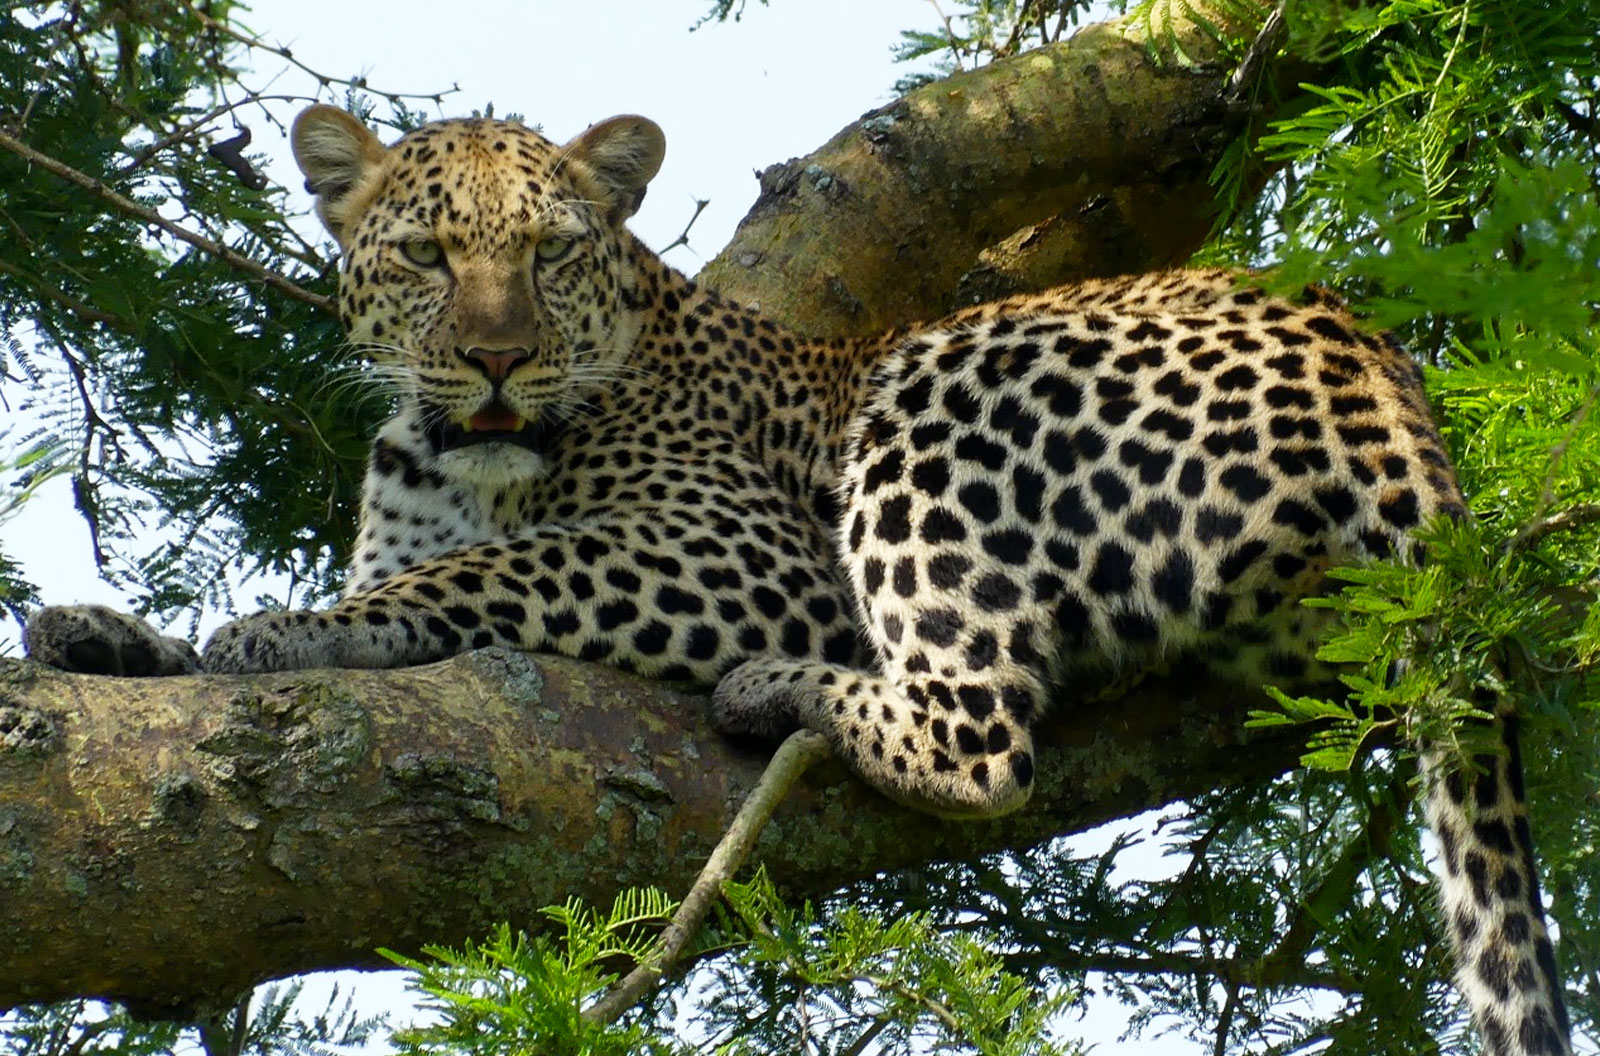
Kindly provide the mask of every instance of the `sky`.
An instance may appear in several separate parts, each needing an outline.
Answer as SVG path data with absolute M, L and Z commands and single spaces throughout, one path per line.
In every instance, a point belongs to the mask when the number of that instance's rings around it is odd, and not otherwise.
M 689 28 L 709 10 L 710 0 L 455 0 L 424 4 L 407 0 L 257 0 L 240 21 L 268 42 L 291 48 L 295 59 L 329 76 L 362 76 L 382 90 L 430 94 L 457 86 L 433 116 L 458 116 L 493 105 L 498 115 L 518 114 L 556 140 L 566 140 L 594 122 L 619 113 L 639 113 L 660 123 L 668 142 L 666 161 L 632 227 L 658 249 L 677 239 L 702 199 L 710 203 L 689 232 L 689 247 L 672 250 L 669 262 L 691 274 L 720 249 L 757 195 L 756 170 L 812 151 L 864 112 L 891 100 L 893 83 L 909 69 L 891 62 L 890 50 L 905 29 L 937 29 L 939 14 L 928 0 L 775 0 L 770 9 L 750 0 L 741 22 Z M 86 529 L 71 507 L 69 483 L 58 478 L 4 526 L 6 548 L 50 603 L 97 601 L 126 608 L 124 600 L 94 576 Z M 1104 999 L 1068 1029 L 1098 1043 L 1096 1052 L 1199 1051 L 1172 1037 L 1118 1045 L 1126 1012 Z M 298 193 L 301 183 L 281 132 L 257 120 L 253 147 L 268 154 L 267 174 Z M 312 94 L 315 81 L 270 55 L 262 55 L 248 84 L 278 93 Z M 357 1002 L 365 1011 L 395 1007 L 398 1024 L 409 1018 L 398 977 L 355 977 Z M 330 975 L 307 990 L 303 1008 L 320 1012 Z M 1112 833 L 1085 836 L 1080 853 L 1102 849 Z M 15 652 L 15 627 L 0 628 L 0 651 Z M 211 613 L 201 624 L 202 637 L 226 617 Z M 285 126 L 299 107 L 290 104 L 278 113 Z M 348 990 L 352 973 L 339 973 Z

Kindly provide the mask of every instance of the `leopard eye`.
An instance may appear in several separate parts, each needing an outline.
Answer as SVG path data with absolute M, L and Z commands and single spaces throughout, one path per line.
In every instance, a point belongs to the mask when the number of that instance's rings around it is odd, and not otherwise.
M 444 256 L 442 249 L 437 242 L 427 239 L 413 239 L 400 244 L 401 253 L 410 262 L 418 267 L 431 268 L 441 264 Z
M 548 264 L 556 262 L 567 256 L 574 244 L 573 239 L 557 236 L 550 236 L 539 241 L 535 248 L 535 256 L 539 263 Z

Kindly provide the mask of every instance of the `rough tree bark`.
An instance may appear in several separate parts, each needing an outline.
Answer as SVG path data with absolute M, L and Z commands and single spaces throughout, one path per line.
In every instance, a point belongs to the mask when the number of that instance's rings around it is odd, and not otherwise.
M 576 895 L 601 902 L 626 885 L 651 884 L 682 892 L 762 766 L 762 752 L 729 744 L 705 726 L 703 699 L 591 666 L 487 651 L 417 670 L 135 681 L 67 675 L 22 662 L 0 660 L 0 1005 L 84 995 L 116 996 L 148 1012 L 188 1016 L 229 1005 L 246 986 L 274 975 L 374 962 L 373 947 L 462 941 L 501 920 L 536 927 L 539 907 Z M 1206 177 L 1243 116 L 1224 70 L 1152 62 L 1143 43 L 1103 26 L 1067 42 L 928 87 L 851 125 L 814 155 L 763 172 L 762 196 L 733 243 L 702 277 L 808 333 L 868 332 L 935 315 L 981 296 L 1182 261 L 1200 242 L 1214 219 Z M 1242 733 L 1248 694 L 1225 687 L 1153 682 L 1120 700 L 1069 710 L 1046 736 L 1036 796 L 1028 811 L 990 824 L 945 824 L 891 805 L 836 768 L 817 773 L 781 812 L 759 853 L 790 891 L 815 894 L 870 872 L 1031 844 L 1218 785 L 1280 772 L 1295 762 L 1295 744 Z M 1206 34 L 1177 27 L 1190 57 L 1211 54 Z
M 653 885 L 682 894 L 760 772 L 769 748 L 731 743 L 708 728 L 704 698 L 578 662 L 491 650 L 420 668 L 376 672 L 318 671 L 269 676 L 117 680 L 58 672 L 27 661 L 0 662 L 0 1006 L 87 994 L 116 996 L 147 1012 L 176 1018 L 230 1005 L 242 989 L 266 977 L 327 967 L 377 963 L 374 946 L 414 951 L 423 943 L 458 943 L 504 920 L 535 928 L 541 908 L 575 895 L 604 904 L 623 886 Z M 1294 743 L 1243 734 L 1246 691 L 1156 682 L 1127 697 L 1065 712 L 1045 737 L 1034 800 L 1025 811 L 989 823 L 949 823 L 891 804 L 835 765 L 818 770 L 786 802 L 756 852 L 775 878 L 795 894 L 818 894 L 875 872 L 1027 845 L 1217 785 L 1278 773 L 1294 762 Z

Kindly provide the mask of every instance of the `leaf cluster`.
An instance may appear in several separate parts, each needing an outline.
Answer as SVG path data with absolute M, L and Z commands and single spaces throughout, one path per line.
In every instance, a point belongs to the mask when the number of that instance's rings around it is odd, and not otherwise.
M 983 1056 L 1069 1056 L 1075 1049 L 1050 1039 L 1052 1021 L 1069 1000 L 1066 992 L 1041 997 L 986 944 L 957 930 L 941 928 L 926 914 L 885 915 L 848 908 L 823 918 L 809 907 L 791 908 L 760 872 L 749 883 L 726 885 L 727 908 L 699 951 L 703 964 L 667 997 L 631 1012 L 617 1025 L 595 1022 L 584 1011 L 625 969 L 654 956 L 656 934 L 676 907 L 658 891 L 627 892 L 604 914 L 575 902 L 545 910 L 557 933 L 531 937 L 504 927 L 484 943 L 457 949 L 429 948 L 427 960 L 387 954 L 410 971 L 436 1022 L 396 1032 L 394 1039 L 401 1053 L 538 1052 L 552 1056 L 690 1052 L 737 1056 L 762 1054 L 973 1053 Z
M 902 94 L 956 71 L 974 69 L 1025 50 L 1059 41 L 1070 35 L 1091 8 L 1111 6 L 1120 9 L 1125 4 L 1097 5 L 1095 0 L 960 0 L 947 6 L 933 5 L 939 23 L 932 28 L 905 30 L 893 52 L 895 61 L 924 67 L 897 80 L 894 88 Z
M 384 1024 L 384 1018 L 358 1016 L 351 997 L 333 986 L 324 1009 L 308 1018 L 297 1007 L 305 986 L 299 981 L 263 986 L 257 1003 L 248 998 L 221 1015 L 207 1022 L 189 1023 L 139 1018 L 120 1006 L 80 1000 L 49 1006 L 22 1006 L 0 1018 L 0 1051 L 10 1056 L 86 1056 L 97 1053 L 117 1053 L 126 1056 L 166 1056 L 171 1053 L 198 1050 L 208 1056 L 341 1056 L 363 1050 Z

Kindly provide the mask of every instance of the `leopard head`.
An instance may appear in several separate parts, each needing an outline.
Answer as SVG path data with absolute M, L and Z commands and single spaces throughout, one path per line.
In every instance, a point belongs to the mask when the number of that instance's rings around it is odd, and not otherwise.
M 542 475 L 547 452 L 562 428 L 600 387 L 615 382 L 640 330 L 642 298 L 632 263 L 639 248 L 623 224 L 637 209 L 665 151 L 660 128 L 641 116 L 619 116 L 593 126 L 562 146 L 517 122 L 482 118 L 427 123 L 386 148 L 364 123 L 338 108 L 318 104 L 300 114 L 292 131 L 292 146 L 322 220 L 342 249 L 339 306 L 349 339 L 398 390 L 402 414 L 410 414 L 448 472 L 485 481 Z

